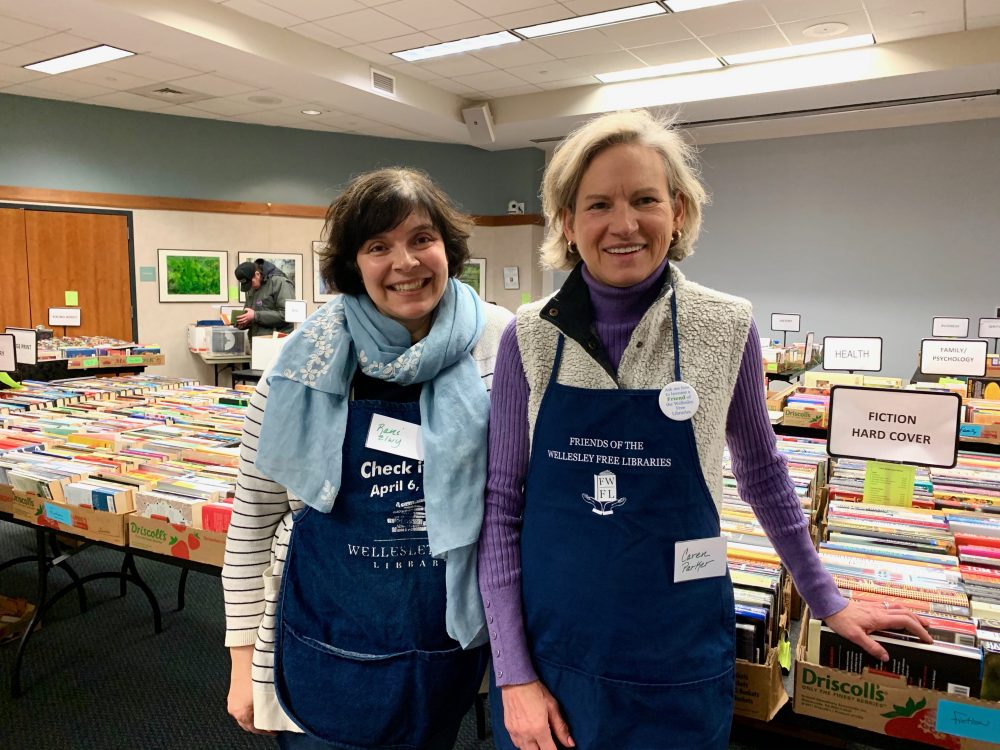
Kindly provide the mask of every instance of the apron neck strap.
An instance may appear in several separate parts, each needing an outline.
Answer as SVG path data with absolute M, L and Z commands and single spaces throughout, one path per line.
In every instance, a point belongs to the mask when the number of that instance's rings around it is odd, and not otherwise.
M 674 365 L 674 380 L 678 382 L 682 381 L 680 361 L 680 356 L 679 333 L 677 318 L 677 304 L 676 300 L 677 296 L 672 274 L 672 269 L 668 261 L 666 272 L 670 288 L 671 322 Z

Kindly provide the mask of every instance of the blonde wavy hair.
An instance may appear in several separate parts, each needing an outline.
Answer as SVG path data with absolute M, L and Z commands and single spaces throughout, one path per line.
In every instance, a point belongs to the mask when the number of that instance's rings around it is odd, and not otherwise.
M 574 212 L 577 192 L 584 173 L 596 155 L 608 147 L 625 144 L 636 144 L 653 149 L 662 157 L 670 196 L 675 201 L 679 195 L 685 204 L 685 215 L 678 240 L 667 252 L 670 260 L 679 261 L 691 254 L 701 228 L 702 208 L 710 199 L 699 179 L 695 151 L 673 126 L 673 119 L 659 119 L 644 109 L 606 114 L 593 119 L 571 133 L 557 148 L 543 176 L 541 196 L 547 231 L 540 250 L 541 262 L 544 267 L 567 271 L 572 269 L 580 259 L 579 253 L 570 248 L 563 231 L 563 211 Z

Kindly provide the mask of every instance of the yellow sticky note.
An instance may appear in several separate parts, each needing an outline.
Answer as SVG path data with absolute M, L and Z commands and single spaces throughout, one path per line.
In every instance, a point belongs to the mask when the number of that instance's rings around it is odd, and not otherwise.
M 916 470 L 914 466 L 873 461 L 869 461 L 866 466 L 866 471 L 863 496 L 863 503 L 911 507 L 914 491 Z
M 531 297 L 530 293 L 526 292 L 521 292 L 521 304 L 529 304 L 531 301 Z
M 780 665 L 785 672 L 790 671 L 791 663 L 791 652 L 790 643 L 786 635 L 783 635 L 782 639 L 779 643 L 778 648 L 778 660 Z
M 70 291 L 68 290 L 64 292 L 65 302 L 64 304 L 67 306 L 78 306 L 78 291 Z
M 12 389 L 16 390 L 22 388 L 22 386 L 11 378 L 9 374 L 5 372 L 0 372 L 0 382 Z
M 229 302 L 237 302 L 239 299 L 239 287 L 236 285 L 230 285 L 228 288 L 229 295 L 228 293 Z

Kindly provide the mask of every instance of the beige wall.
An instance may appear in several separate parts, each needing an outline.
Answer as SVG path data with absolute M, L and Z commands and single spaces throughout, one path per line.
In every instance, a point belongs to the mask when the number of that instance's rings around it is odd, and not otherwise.
M 197 377 L 203 383 L 213 383 L 213 369 L 187 348 L 186 332 L 188 323 L 218 314 L 211 303 L 159 303 L 157 282 L 140 282 L 139 266 L 157 266 L 157 248 L 182 249 L 224 250 L 229 252 L 229 277 L 237 265 L 237 252 L 278 252 L 303 254 L 303 293 L 310 313 L 322 304 L 313 302 L 313 266 L 311 243 L 320 238 L 323 220 L 185 212 L 135 210 L 134 215 L 135 273 L 139 338 L 141 343 L 161 345 L 167 364 L 149 371 L 175 376 Z M 485 297 L 514 311 L 521 303 L 523 293 L 535 300 L 541 296 L 541 278 L 536 251 L 541 239 L 542 227 L 530 226 L 478 227 L 469 242 L 473 256 L 487 259 Z M 518 266 L 520 289 L 503 290 L 503 266 Z M 228 385 L 229 377 L 223 376 L 219 381 Z

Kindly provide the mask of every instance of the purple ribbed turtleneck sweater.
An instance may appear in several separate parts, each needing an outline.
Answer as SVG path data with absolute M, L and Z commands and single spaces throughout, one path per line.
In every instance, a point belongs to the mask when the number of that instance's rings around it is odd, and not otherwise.
M 489 629 L 497 685 L 528 683 L 537 679 L 527 648 L 522 612 L 519 538 L 524 500 L 523 488 L 529 465 L 528 390 L 513 320 L 504 331 L 499 347 L 492 388 L 489 441 L 489 464 L 485 516 L 479 546 L 479 578 Z M 819 560 L 808 533 L 808 523 L 800 507 L 782 457 L 778 454 L 765 405 L 759 337 L 755 324 L 751 324 L 726 424 L 726 436 L 741 496 L 752 506 L 764 529 L 789 571 L 811 611 L 819 618 L 834 614 L 847 604 Z M 614 367 L 618 366 L 633 331 L 660 291 L 659 279 L 666 266 L 666 260 L 659 270 L 635 287 L 618 288 L 605 285 L 583 270 L 594 312 L 596 331 Z

